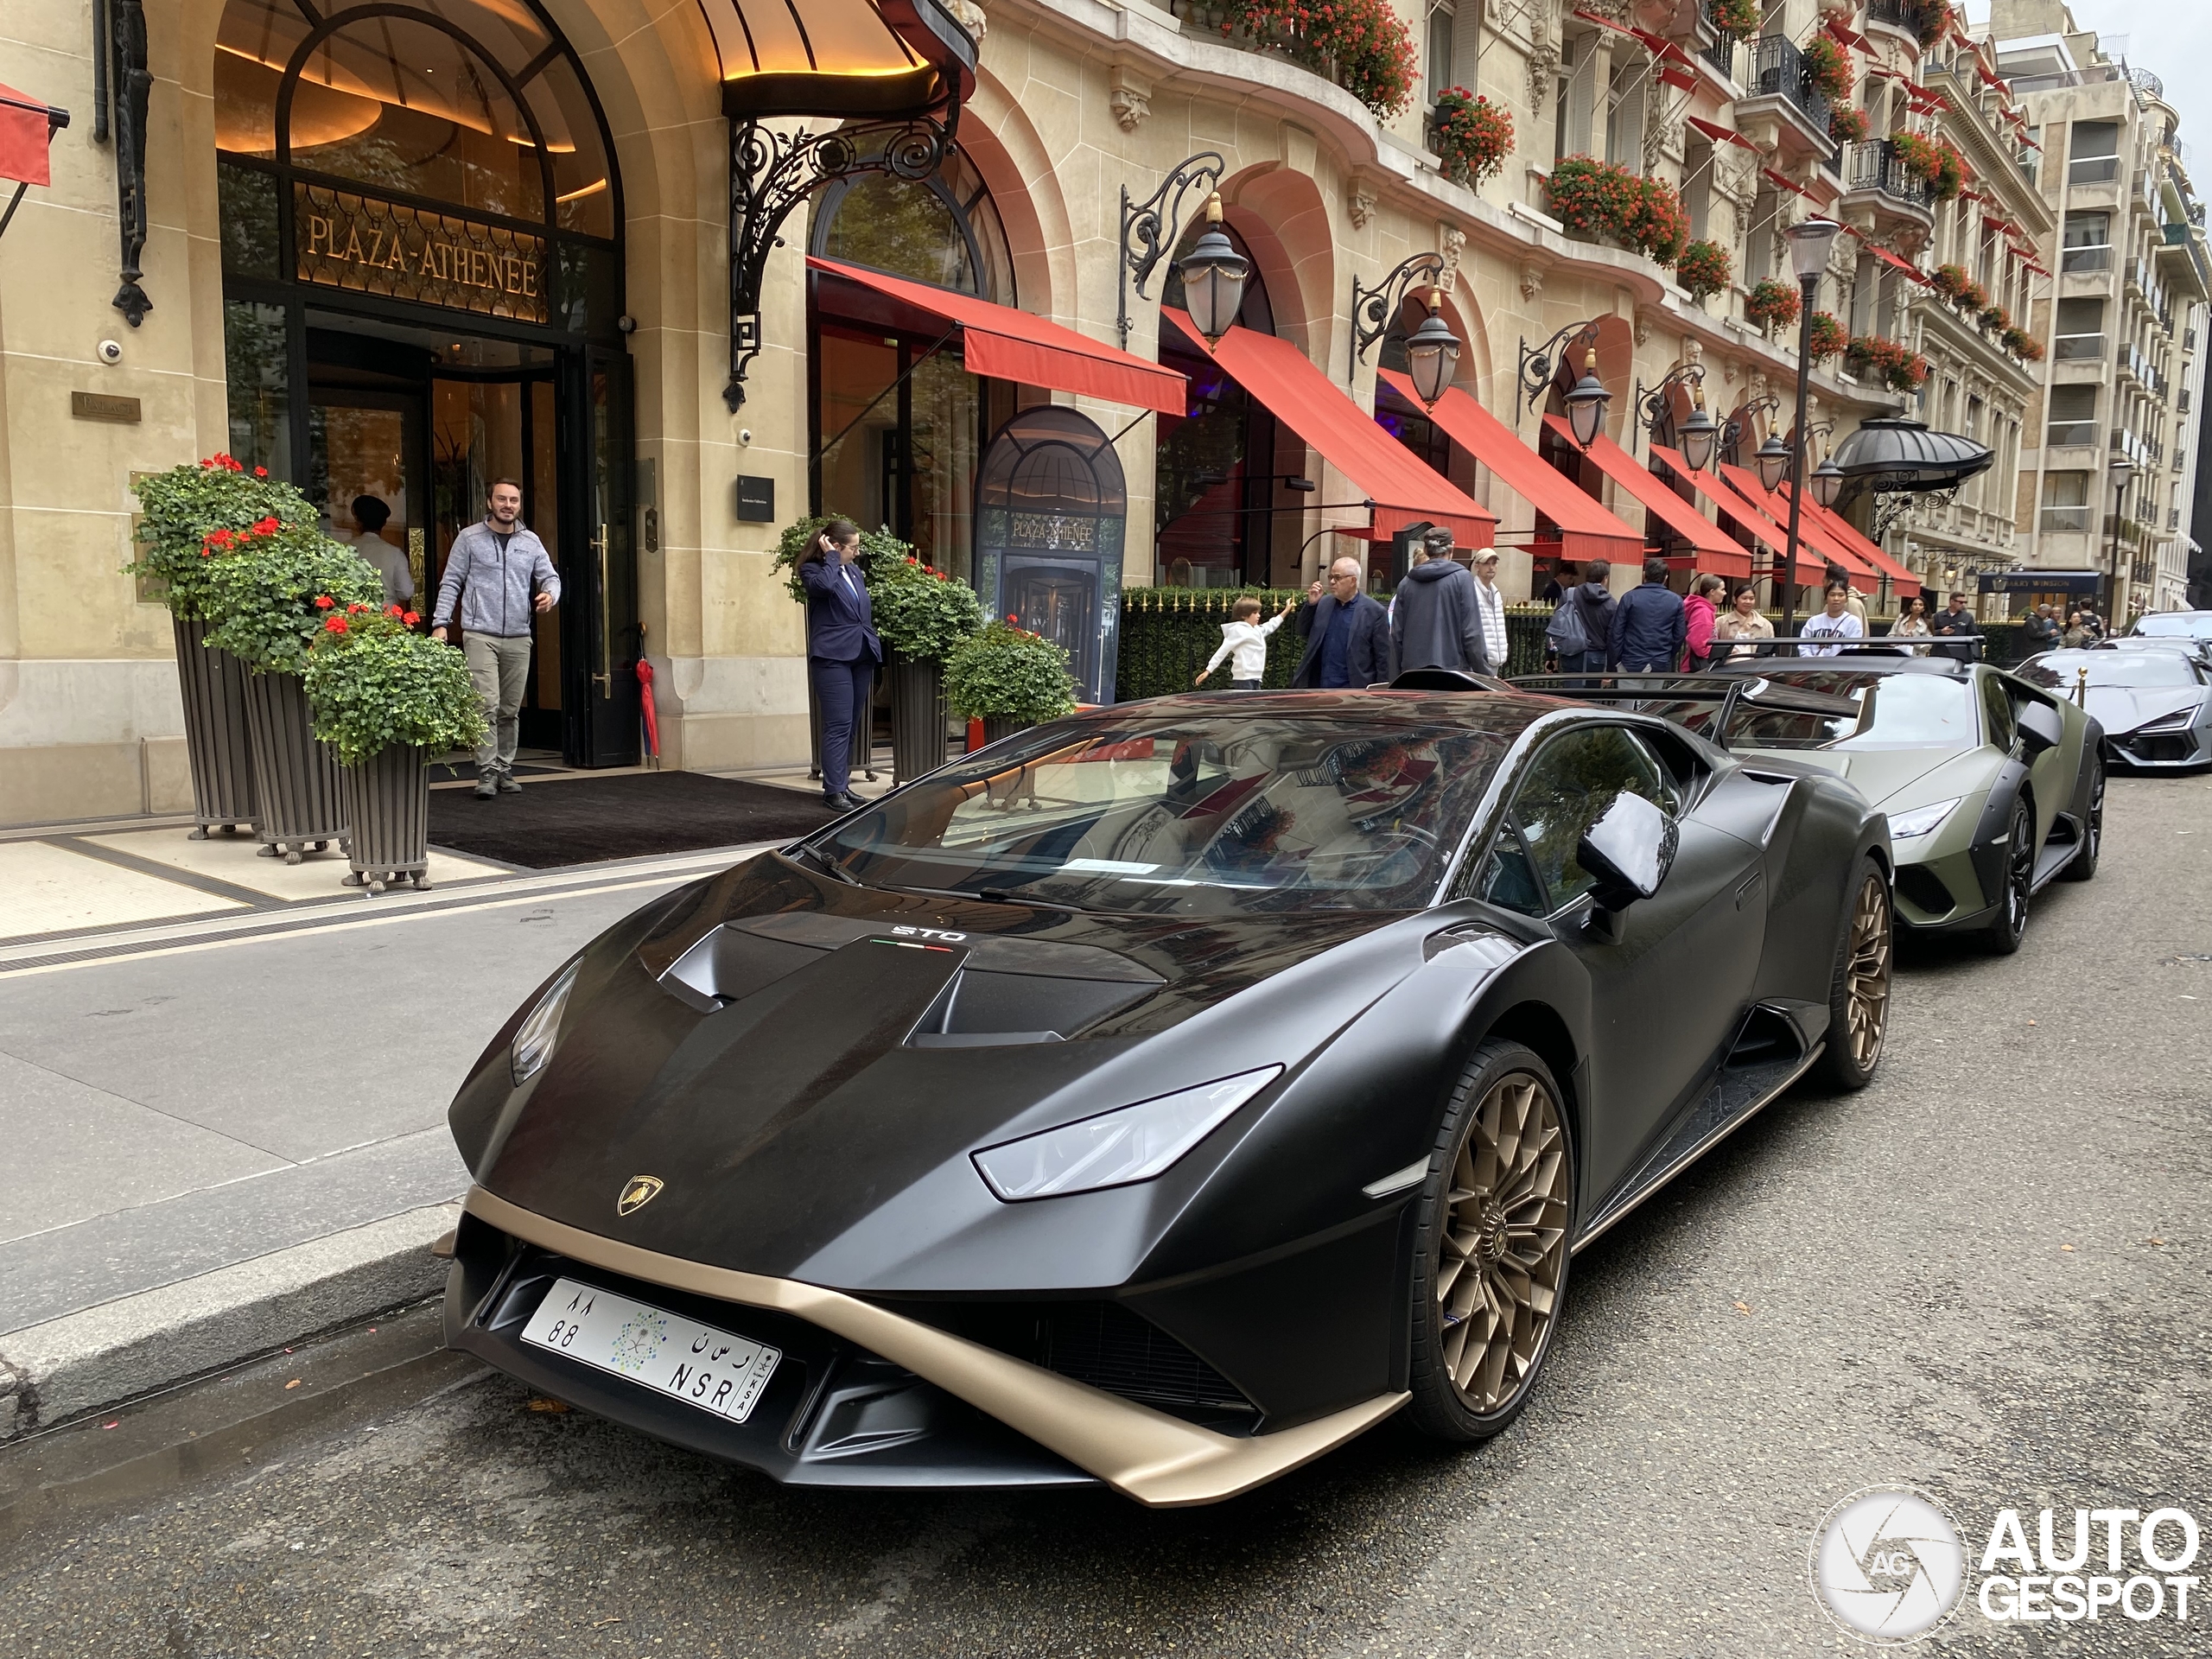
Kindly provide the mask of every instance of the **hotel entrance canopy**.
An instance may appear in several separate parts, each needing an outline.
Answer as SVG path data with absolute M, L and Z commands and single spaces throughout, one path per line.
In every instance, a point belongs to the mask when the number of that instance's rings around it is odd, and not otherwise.
M 834 116 L 870 118 L 907 118 L 965 99 L 973 89 L 976 59 L 976 43 L 938 0 L 696 0 L 709 26 L 721 61 L 724 112 L 735 122 L 790 116 Z
M 1317 451 L 1367 498 L 1372 513 L 1367 538 L 1387 541 L 1403 528 L 1425 523 L 1450 528 L 1459 547 L 1491 546 L 1498 519 L 1401 445 L 1289 341 L 1234 325 L 1211 349 L 1186 314 L 1163 306 L 1162 322 L 1180 331 L 1198 350 L 1207 353 L 1245 391 Z

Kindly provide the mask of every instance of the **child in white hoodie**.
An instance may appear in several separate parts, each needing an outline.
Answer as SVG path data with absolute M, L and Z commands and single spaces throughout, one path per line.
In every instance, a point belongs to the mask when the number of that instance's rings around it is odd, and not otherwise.
M 1262 608 L 1259 600 L 1248 596 L 1236 599 L 1232 607 L 1232 620 L 1221 625 L 1224 639 L 1204 670 L 1197 675 L 1194 684 L 1202 686 L 1224 658 L 1232 658 L 1232 688 L 1241 690 L 1257 690 L 1264 675 L 1268 639 L 1280 626 L 1296 600 L 1287 601 L 1281 611 L 1264 623 L 1255 621 Z

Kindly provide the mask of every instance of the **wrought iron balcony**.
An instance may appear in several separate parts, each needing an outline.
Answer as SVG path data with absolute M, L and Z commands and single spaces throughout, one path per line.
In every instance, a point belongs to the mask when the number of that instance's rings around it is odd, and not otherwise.
M 1746 44 L 1750 58 L 1750 79 L 1745 83 L 1751 96 L 1778 96 L 1789 103 L 1823 138 L 1829 130 L 1832 110 L 1831 100 L 1814 86 L 1810 69 L 1796 43 L 1783 36 L 1764 36 Z
M 1699 56 L 1727 80 L 1735 81 L 1736 60 L 1740 43 L 1737 37 L 1716 29 L 1713 40 L 1699 52 Z
M 1927 185 L 1906 168 L 1899 151 L 1891 140 L 1885 138 L 1852 145 L 1847 189 L 1853 191 L 1873 189 L 1897 201 L 1918 207 L 1925 207 L 1928 202 Z

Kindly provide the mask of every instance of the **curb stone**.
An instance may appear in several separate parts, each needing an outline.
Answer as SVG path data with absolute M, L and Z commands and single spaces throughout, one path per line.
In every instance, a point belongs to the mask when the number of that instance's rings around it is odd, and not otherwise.
M 382 1312 L 434 1296 L 444 1284 L 448 1264 L 433 1254 L 433 1245 L 458 1224 L 460 1205 L 450 1203 L 421 1208 L 16 1331 L 0 1345 L 0 1443 L 185 1382 Z

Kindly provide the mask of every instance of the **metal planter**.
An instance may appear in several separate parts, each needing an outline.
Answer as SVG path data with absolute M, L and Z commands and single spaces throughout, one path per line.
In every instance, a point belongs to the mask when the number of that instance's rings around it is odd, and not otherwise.
M 259 816 L 247 723 L 248 670 L 235 655 L 203 645 L 212 624 L 205 619 L 172 618 L 197 821 L 189 838 L 204 841 L 212 828 L 232 834 L 242 825 L 258 831 Z
M 986 744 L 993 743 L 1030 727 L 1033 722 L 1011 716 L 997 715 L 982 716 L 983 741 Z
M 266 856 L 283 855 L 288 863 L 298 864 L 307 851 L 323 851 L 331 841 L 345 842 L 348 832 L 335 751 L 314 737 L 311 711 L 301 678 L 292 674 L 269 672 L 249 675 L 247 712 L 255 785 L 262 813 L 257 830 Z
M 894 779 L 903 785 L 944 763 L 948 714 L 945 702 L 943 665 L 940 660 L 893 656 L 887 668 L 891 700 Z
M 418 891 L 432 886 L 427 875 L 428 794 L 428 752 L 422 747 L 395 746 L 380 751 L 359 766 L 340 767 L 342 798 L 350 830 L 349 860 L 352 870 L 345 884 L 365 887 L 381 894 L 388 884 L 407 878 Z

